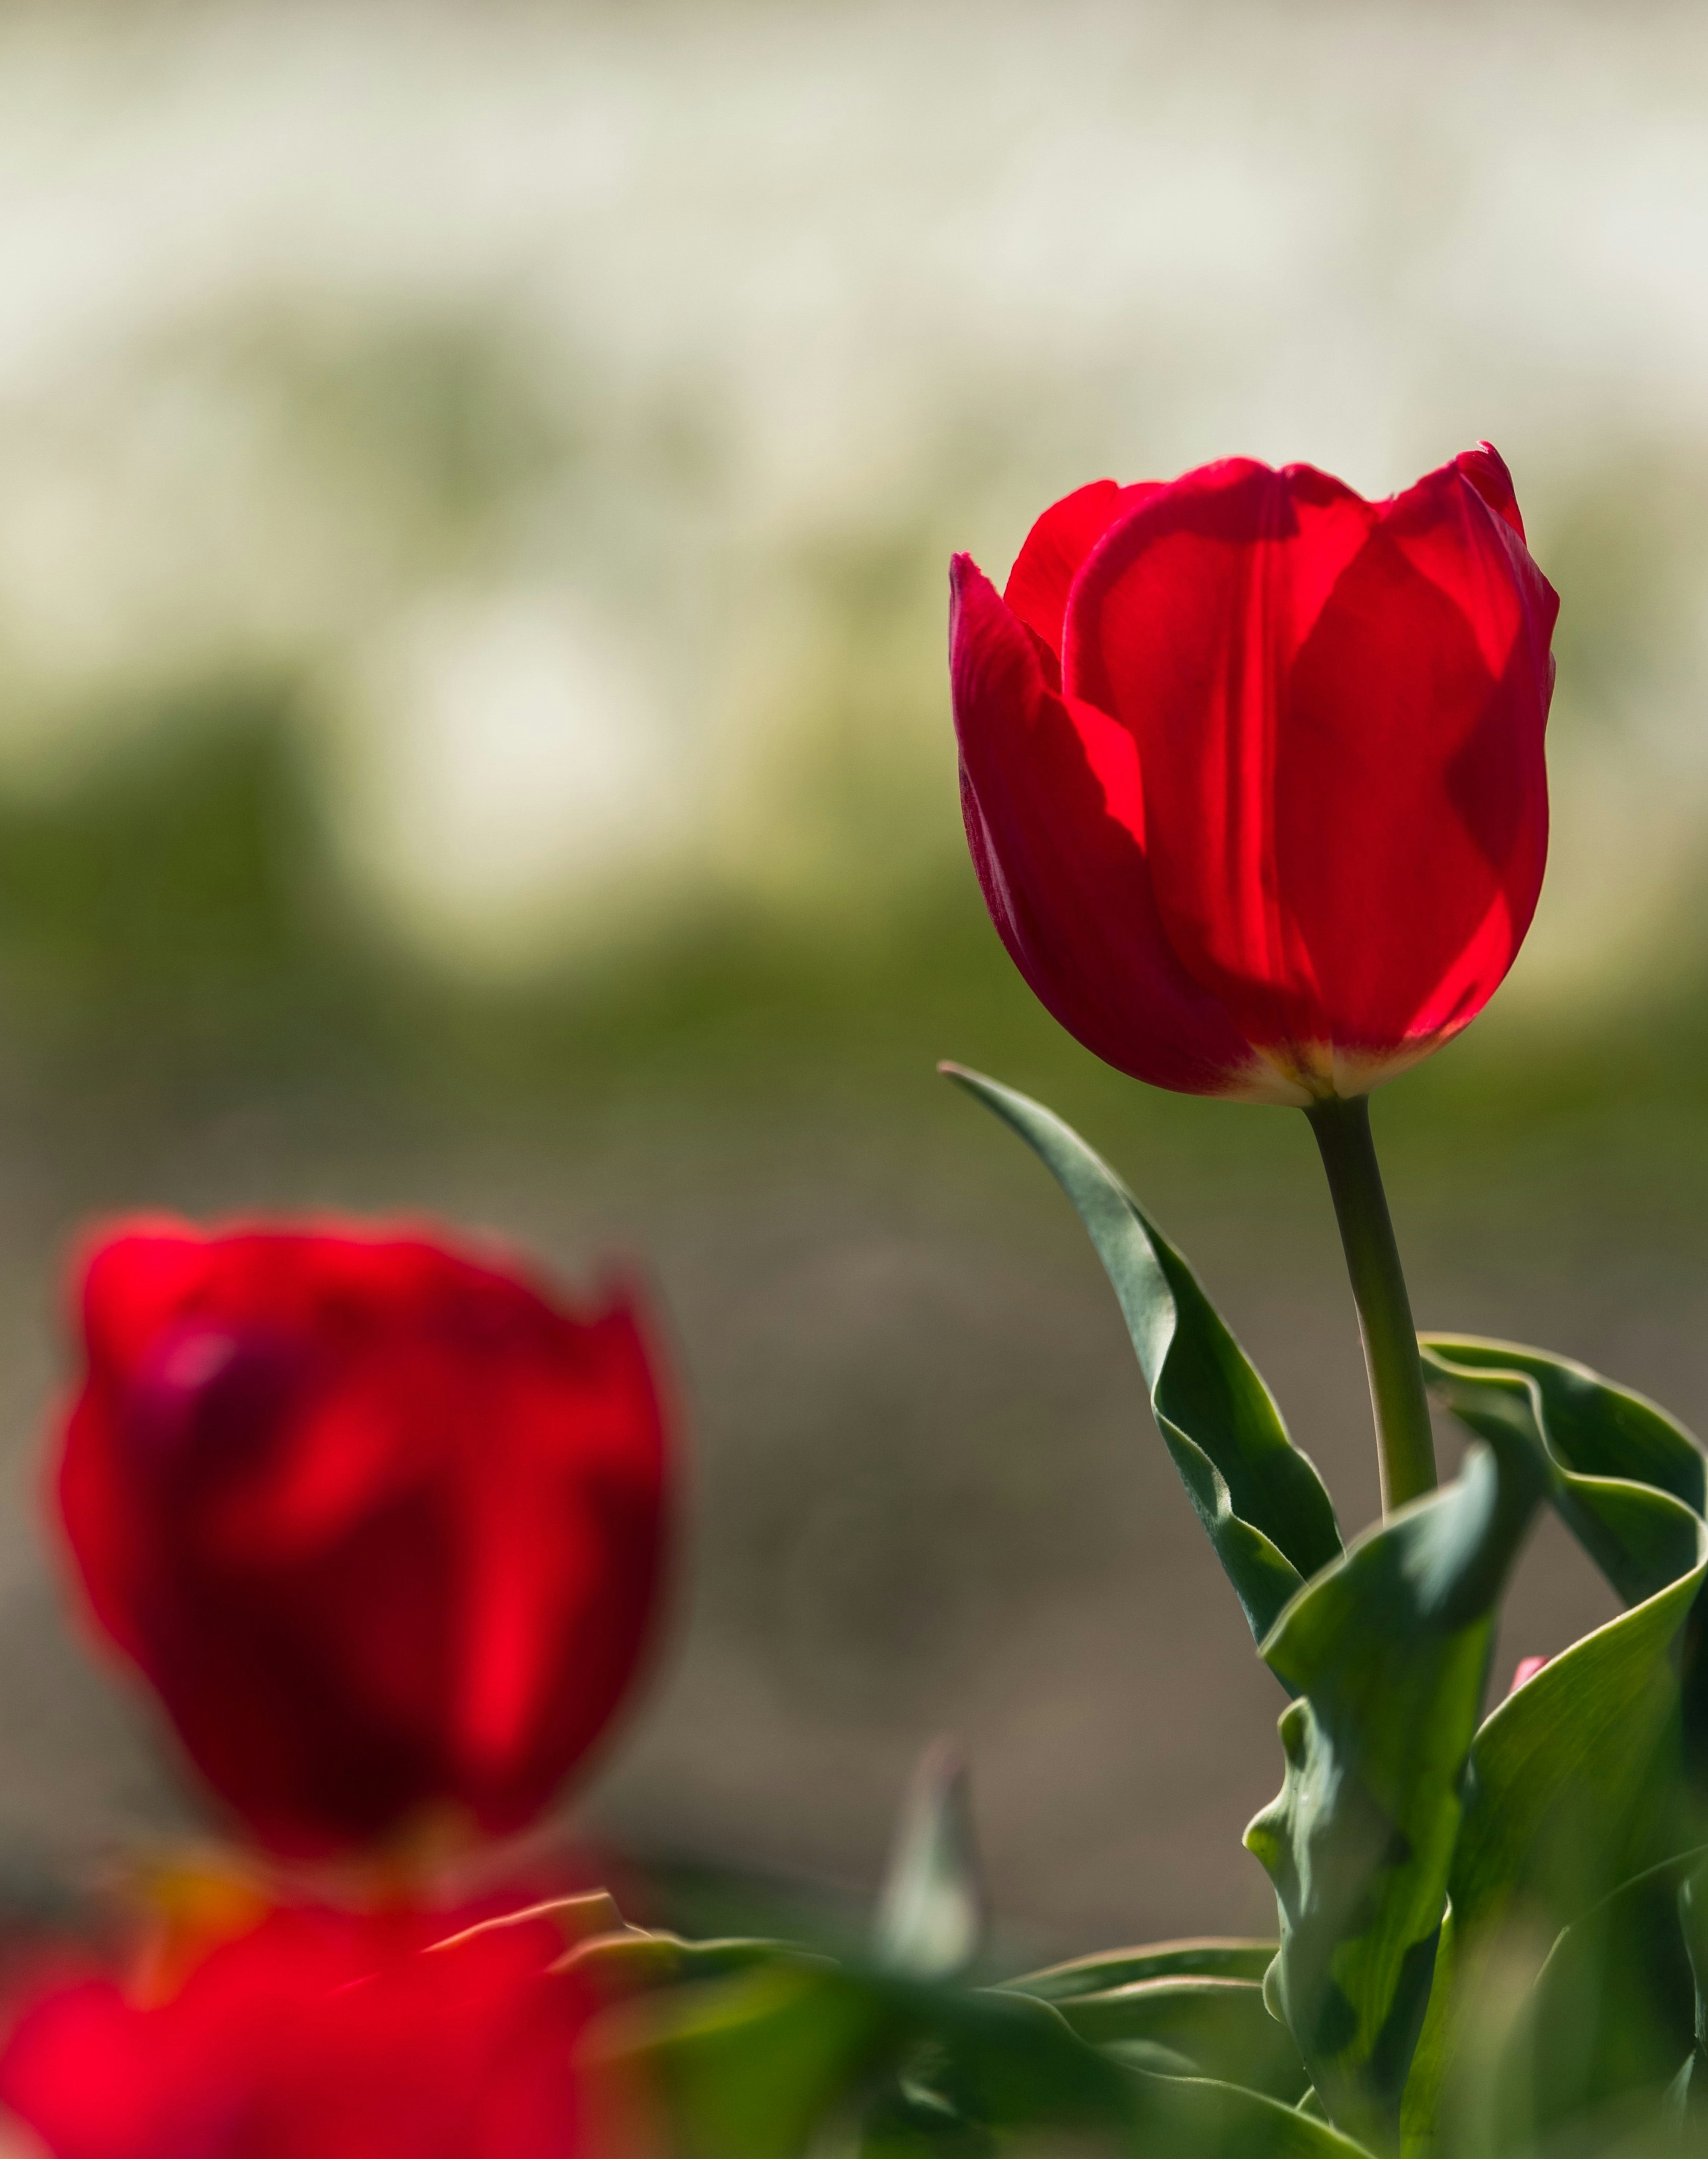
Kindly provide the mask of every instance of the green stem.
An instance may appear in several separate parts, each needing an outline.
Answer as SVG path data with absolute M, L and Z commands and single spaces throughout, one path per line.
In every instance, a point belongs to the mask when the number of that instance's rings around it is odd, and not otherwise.
M 1389 1512 L 1437 1485 L 1431 1427 L 1409 1299 L 1370 1130 L 1367 1097 L 1322 1100 L 1307 1111 L 1328 1176 L 1360 1323 L 1374 1415 L 1384 1510 Z

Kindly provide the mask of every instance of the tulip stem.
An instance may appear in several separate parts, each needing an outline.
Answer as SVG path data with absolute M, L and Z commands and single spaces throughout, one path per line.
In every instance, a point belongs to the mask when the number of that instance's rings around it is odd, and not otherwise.
M 1410 1307 L 1370 1128 L 1367 1097 L 1322 1100 L 1307 1111 L 1328 1180 L 1359 1320 L 1374 1409 L 1385 1514 L 1435 1488 L 1438 1481 L 1431 1423 Z

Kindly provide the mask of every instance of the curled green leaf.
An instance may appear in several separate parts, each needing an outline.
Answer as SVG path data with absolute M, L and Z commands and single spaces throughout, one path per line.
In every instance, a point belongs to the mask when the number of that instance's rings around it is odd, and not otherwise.
M 1688 1432 L 1657 1405 L 1567 1359 L 1483 1338 L 1431 1334 L 1420 1338 L 1420 1350 L 1429 1390 L 1471 1430 L 1487 1438 L 1497 1424 L 1535 1452 L 1547 1476 L 1550 1501 L 1626 1603 L 1640 1602 L 1695 1566 L 1696 1530 L 1708 1498 L 1708 1463 Z
M 1292 1444 L 1272 1396 L 1182 1258 L 1150 1222 L 1120 1178 L 1067 1125 L 1041 1105 L 982 1075 L 949 1064 L 940 1068 L 1025 1138 L 1055 1177 L 1079 1214 L 1115 1292 L 1146 1382 L 1156 1421 L 1198 1514 L 1260 1643 L 1302 1583 L 1338 1556 L 1343 1545 L 1330 1498 L 1310 1459 Z
M 1516 1900 L 1535 1907 L 1552 1927 L 1566 1926 L 1624 1882 L 1696 1841 L 1699 1826 L 1685 1790 L 1680 1661 L 1685 1633 L 1708 1571 L 1708 1527 L 1700 1513 L 1708 1465 L 1687 1432 L 1654 1405 L 1578 1364 L 1540 1351 L 1473 1338 L 1427 1336 L 1421 1344 L 1430 1386 L 1471 1429 L 1526 1449 L 1544 1477 L 1548 1499 L 1632 1608 L 1555 1657 L 1490 1714 L 1473 1743 L 1467 1814 L 1454 1861 L 1452 1894 L 1459 1931 L 1486 1928 Z

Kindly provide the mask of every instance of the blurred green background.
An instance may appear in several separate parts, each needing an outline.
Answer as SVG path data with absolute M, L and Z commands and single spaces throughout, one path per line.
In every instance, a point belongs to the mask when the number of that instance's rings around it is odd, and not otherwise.
M 1095 1065 L 1036 1009 L 988 929 L 962 852 L 943 663 L 946 556 L 963 546 L 1000 577 L 1038 509 L 1089 477 L 1164 475 L 1226 452 L 1315 461 L 1379 494 L 1487 435 L 1514 467 L 1536 554 L 1562 593 L 1552 866 L 1533 938 L 1495 1008 L 1376 1110 L 1420 1318 L 1577 1354 L 1708 1427 L 1708 28 L 1687 6 L 800 0 L 54 4 L 0 11 L 0 1406 L 8 1506 L 0 1520 L 0 1892 L 25 1903 L 89 1880 L 122 1843 L 189 1819 L 144 1712 L 77 1644 L 37 1504 L 44 1426 L 66 1369 L 57 1280 L 76 1226 L 113 1209 L 426 1210 L 525 1240 L 575 1281 L 639 1262 L 667 1315 L 693 1461 L 684 1586 L 654 1689 L 577 1801 L 587 1825 L 643 1859 L 751 1869 L 855 1892 L 872 1881 L 905 1768 L 934 1731 L 963 1734 L 999 1914 L 1040 1949 L 1266 1923 L 1268 1888 L 1237 1836 L 1278 1782 L 1277 1700 L 1157 1443 L 1112 1302 L 1067 1207 L 1015 1142 L 932 1074 L 952 1054 L 1044 1095 L 1115 1159 L 1197 1264 L 1334 1485 L 1348 1526 L 1374 1509 L 1361 1366 L 1327 1203 L 1302 1119 L 1150 1095 Z M 1551 1650 L 1612 1608 L 1560 1538 L 1531 1551 L 1500 1658 Z

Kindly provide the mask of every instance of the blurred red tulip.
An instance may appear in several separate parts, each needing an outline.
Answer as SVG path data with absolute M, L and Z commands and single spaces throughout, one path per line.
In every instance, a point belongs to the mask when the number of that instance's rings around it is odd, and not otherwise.
M 658 1385 L 631 1299 L 577 1316 L 513 1267 L 411 1231 L 328 1223 L 243 1226 L 206 1235 L 175 1219 L 142 1219 L 107 1229 L 86 1256 L 80 1297 L 88 1372 L 66 1422 L 57 1488 L 65 1528 L 96 1621 L 158 1690 L 198 1769 L 264 1843 L 283 1853 L 313 1856 L 409 1832 L 451 1815 L 497 1834 L 529 1823 L 602 1732 L 627 1689 L 654 1618 L 665 1524 L 666 1441 Z
M 0 2099 L 57 2159 L 634 2159 L 643 2123 L 637 2093 L 622 2087 L 612 2068 L 577 2061 L 576 2048 L 597 2001 L 577 1974 L 552 1970 L 565 1940 L 546 1918 L 478 1931 L 434 1947 L 421 1918 L 367 1918 L 320 1909 L 282 1909 L 212 1949 L 165 1999 L 141 1999 L 104 1974 L 65 1975 L 23 2002 L 0 2054 Z
M 1485 443 L 1385 502 L 1370 503 L 1315 469 L 1226 459 L 1166 484 L 1093 483 L 1048 510 L 1030 532 L 1002 597 L 965 555 L 953 563 L 952 675 L 966 829 L 986 903 L 1011 955 L 1042 1002 L 1086 1047 L 1138 1079 L 1184 1091 L 1296 1104 L 1364 1092 L 1441 1045 L 1473 1017 L 1504 978 L 1529 924 L 1543 875 L 1548 824 L 1542 740 L 1554 674 L 1549 646 L 1558 599 L 1529 556 L 1507 468 Z

